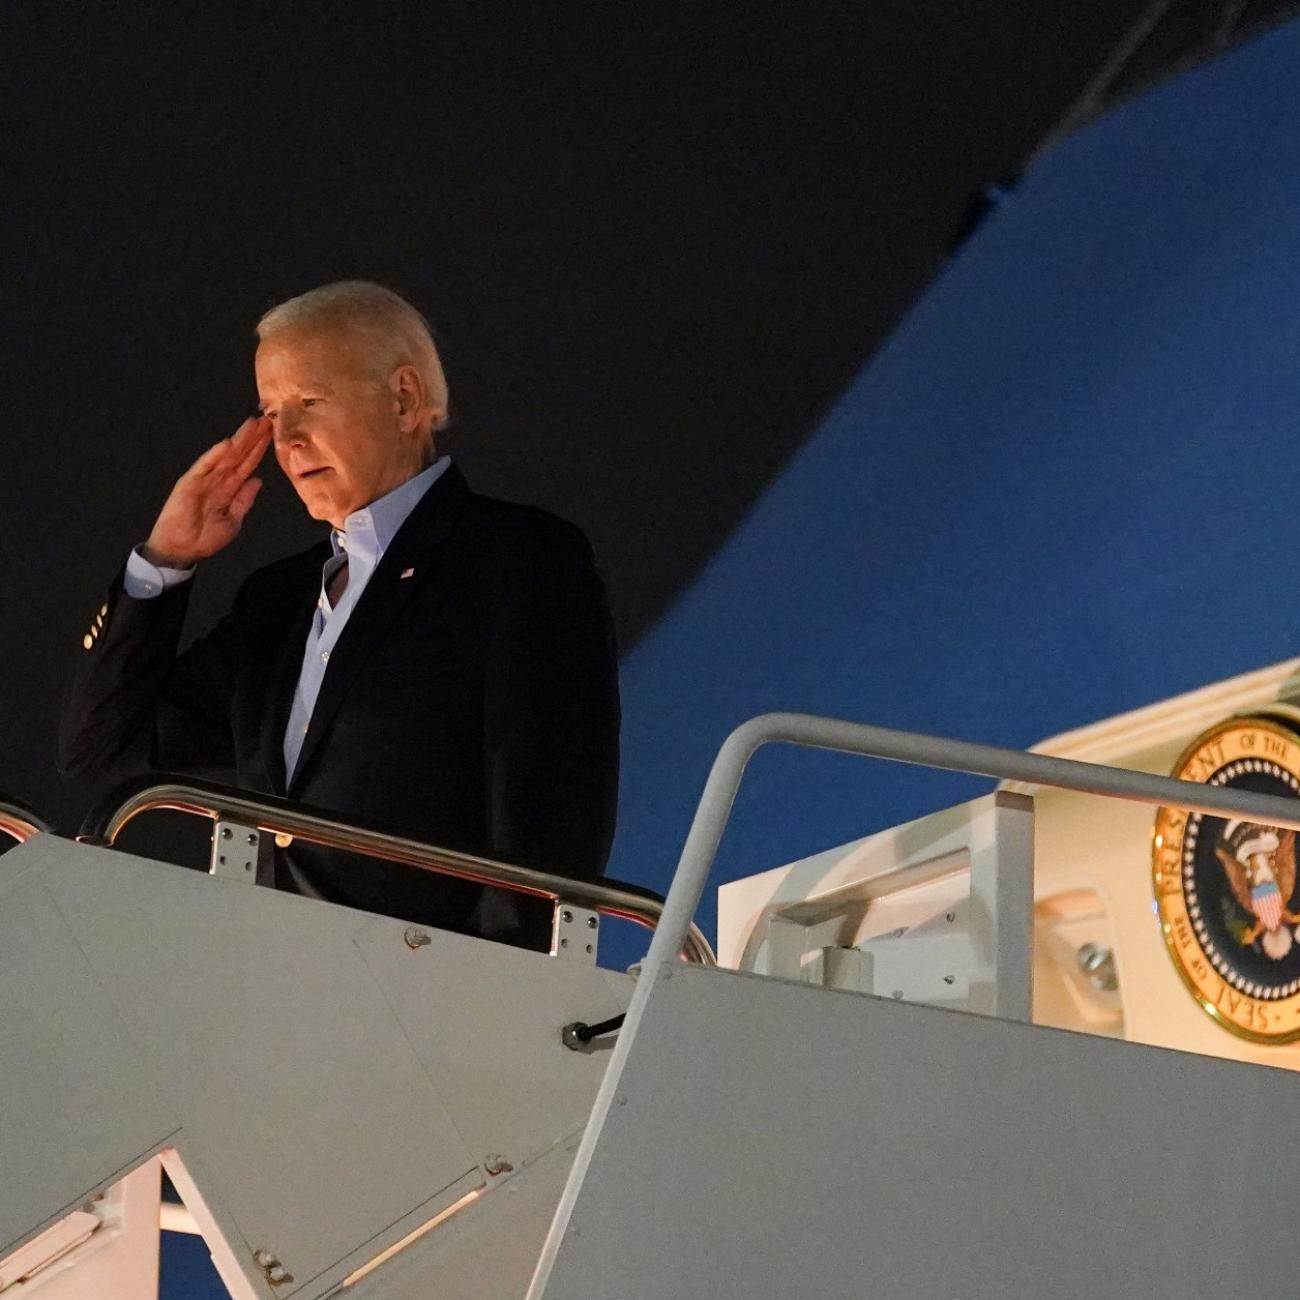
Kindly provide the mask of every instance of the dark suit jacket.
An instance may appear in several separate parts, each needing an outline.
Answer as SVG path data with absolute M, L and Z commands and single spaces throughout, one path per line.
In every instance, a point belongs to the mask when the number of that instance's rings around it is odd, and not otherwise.
M 344 629 L 328 665 L 293 779 L 286 785 L 281 743 L 329 548 L 327 542 L 254 572 L 216 628 L 177 656 L 191 582 L 144 601 L 125 595 L 120 574 L 107 595 L 107 611 L 75 675 L 60 731 L 59 764 L 65 776 L 105 778 L 151 769 L 233 778 L 245 789 L 281 795 L 443 846 L 589 877 L 603 871 L 613 833 L 617 787 L 619 714 L 616 649 L 604 592 L 581 531 L 545 512 L 474 495 L 453 465 L 430 487 L 389 546 Z M 549 906 L 369 858 L 297 844 L 259 869 L 259 881 L 371 911 L 542 947 L 549 935 Z

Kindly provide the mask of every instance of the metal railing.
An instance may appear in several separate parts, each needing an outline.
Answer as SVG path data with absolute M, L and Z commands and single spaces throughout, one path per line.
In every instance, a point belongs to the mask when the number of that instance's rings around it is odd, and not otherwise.
M 774 713 L 759 716 L 738 727 L 724 742 L 711 769 L 673 879 L 659 926 L 646 959 L 646 967 L 674 953 L 674 940 L 690 926 L 749 759 L 764 744 L 779 742 L 832 750 L 927 767 L 1041 785 L 1162 806 L 1168 805 L 1218 816 L 1233 815 L 1300 832 L 1300 800 L 1211 786 L 1119 768 L 798 713 Z
M 19 801 L 0 795 L 0 833 L 20 843 L 24 842 L 37 834 L 48 832 L 50 827 L 36 812 Z
M 651 890 L 617 881 L 574 878 L 438 847 L 361 824 L 345 821 L 328 812 L 270 796 L 262 796 L 188 778 L 154 775 L 136 778 L 110 792 L 93 807 L 83 822 L 78 841 L 112 847 L 127 825 L 147 812 L 169 810 L 207 818 L 212 821 L 239 823 L 276 836 L 281 847 L 294 840 L 375 857 L 441 875 L 487 885 L 548 900 L 556 910 L 566 905 L 633 922 L 655 932 L 661 923 L 665 900 Z M 693 922 L 688 922 L 677 950 L 688 961 L 704 965 L 717 964 L 709 941 Z

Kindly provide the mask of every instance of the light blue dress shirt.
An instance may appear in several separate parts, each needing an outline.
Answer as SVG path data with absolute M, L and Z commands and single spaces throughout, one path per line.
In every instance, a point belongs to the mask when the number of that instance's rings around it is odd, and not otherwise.
M 304 648 L 303 660 L 283 741 L 286 781 L 291 780 L 331 654 L 352 612 L 386 550 L 418 502 L 450 464 L 450 456 L 439 457 L 431 466 L 374 502 L 346 516 L 344 530 L 331 529 L 330 540 L 333 554 L 323 567 L 317 604 Z M 181 570 L 159 567 L 144 559 L 137 546 L 128 558 L 123 584 L 126 595 L 145 600 L 192 577 L 194 568 Z M 347 585 L 337 605 L 331 607 L 327 596 L 328 584 L 346 560 L 348 571 Z

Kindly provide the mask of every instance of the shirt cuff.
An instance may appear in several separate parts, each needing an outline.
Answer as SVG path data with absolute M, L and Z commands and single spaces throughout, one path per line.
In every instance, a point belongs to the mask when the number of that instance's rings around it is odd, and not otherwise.
M 149 599 L 157 596 L 166 590 L 189 580 L 195 572 L 193 565 L 187 569 L 176 569 L 157 566 L 145 559 L 137 546 L 131 552 L 128 558 L 123 583 L 123 590 L 127 596 L 137 599 Z

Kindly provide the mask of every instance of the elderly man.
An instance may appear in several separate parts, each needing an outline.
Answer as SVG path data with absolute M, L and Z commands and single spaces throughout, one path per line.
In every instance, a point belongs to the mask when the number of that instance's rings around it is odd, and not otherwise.
M 174 486 L 147 540 L 133 551 L 89 631 L 60 732 L 60 765 L 66 776 L 99 778 L 147 769 L 234 774 L 239 785 L 353 816 L 440 845 L 588 877 L 602 872 L 612 836 L 617 783 L 619 711 L 615 646 L 605 598 L 586 539 L 576 528 L 542 511 L 477 496 L 436 443 L 449 411 L 443 370 L 424 318 L 400 297 L 376 284 L 348 281 L 311 291 L 268 312 L 259 323 L 255 367 L 262 412 L 201 456 Z M 261 863 L 258 882 L 372 911 L 536 947 L 547 943 L 548 913 L 526 899 L 366 858 L 295 844 Z M 254 572 L 217 627 L 177 654 L 194 568 L 232 543 L 262 486 L 255 473 L 269 446 L 312 517 L 332 526 L 328 541 Z

